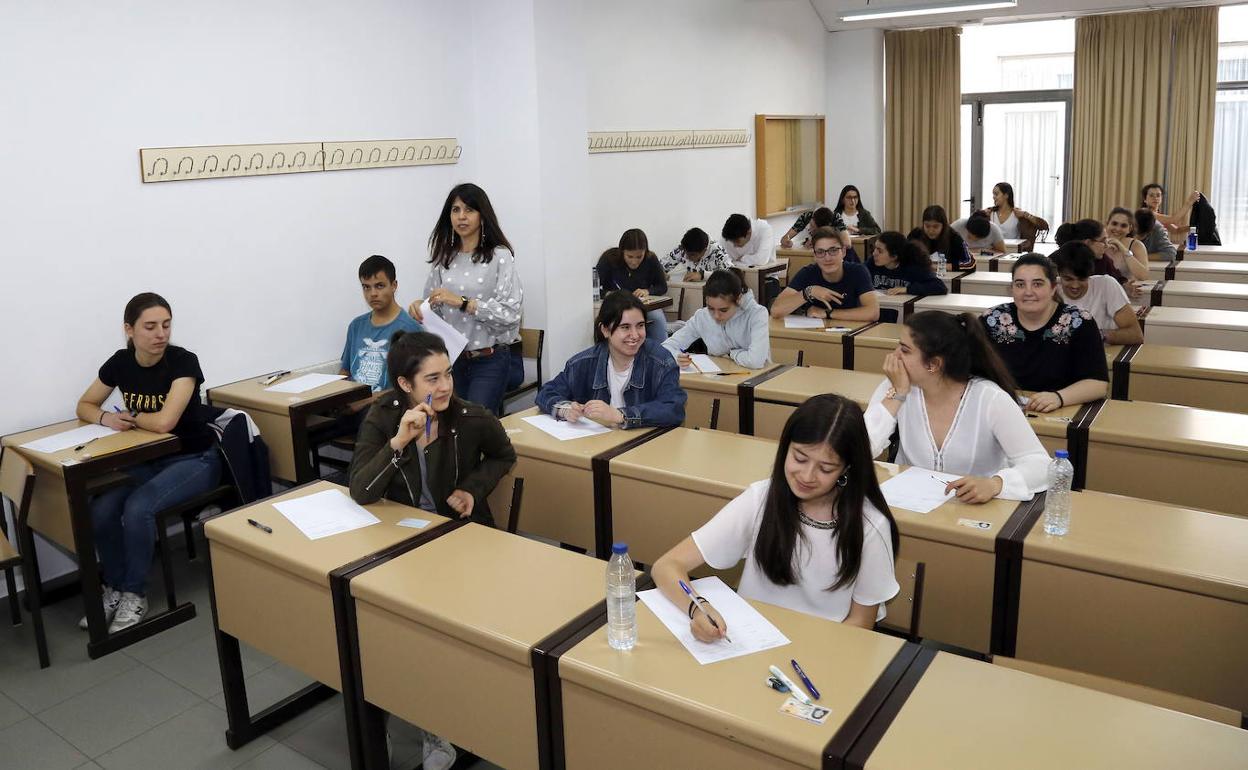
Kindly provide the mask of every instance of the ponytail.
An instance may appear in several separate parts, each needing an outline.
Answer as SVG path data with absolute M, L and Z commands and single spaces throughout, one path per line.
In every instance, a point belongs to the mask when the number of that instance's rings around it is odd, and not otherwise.
M 985 333 L 978 317 L 970 313 L 951 315 L 936 311 L 922 311 L 910 317 L 904 322 L 924 359 L 942 358 L 944 375 L 957 382 L 966 382 L 973 376 L 991 381 L 1014 398 L 1017 388 L 1013 377 Z

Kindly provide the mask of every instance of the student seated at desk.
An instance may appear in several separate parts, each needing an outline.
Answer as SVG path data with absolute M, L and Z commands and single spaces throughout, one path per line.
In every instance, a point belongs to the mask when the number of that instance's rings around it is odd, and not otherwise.
M 756 302 L 751 292 L 745 287 L 739 274 L 733 270 L 716 270 L 707 280 L 703 291 L 705 307 L 699 309 L 685 325 L 663 344 L 676 358 L 682 368 L 691 362 L 685 352 L 698 338 L 703 341 L 709 355 L 730 357 L 737 364 L 748 369 L 757 369 L 765 366 L 770 357 L 769 323 L 767 310 Z
M 170 343 L 172 317 L 169 302 L 151 292 L 135 295 L 125 307 L 123 327 L 128 347 L 115 352 L 100 368 L 97 376 L 76 404 L 77 418 L 123 432 L 137 427 L 156 433 L 173 433 L 181 440 L 182 452 L 124 469 L 133 482 L 108 490 L 90 501 L 92 524 L 101 568 L 104 613 L 111 634 L 142 622 L 148 607 L 146 588 L 156 540 L 156 513 L 205 493 L 219 484 L 222 463 L 198 393 L 204 377 L 196 354 Z M 101 409 L 113 390 L 118 389 L 127 411 Z M 86 617 L 78 625 L 86 630 Z
M 916 227 L 908 234 L 907 239 L 920 242 L 935 260 L 939 255 L 944 255 L 949 269 L 973 269 L 976 263 L 967 248 L 961 235 L 951 229 L 947 215 L 942 206 L 933 205 L 927 207 L 922 214 L 920 227 Z
M 839 217 L 845 229 L 851 234 L 866 236 L 875 235 L 881 232 L 881 228 L 869 212 L 861 206 L 861 195 L 857 187 L 853 185 L 845 185 L 832 212 Z
M 794 239 L 803 236 L 799 245 L 810 247 L 810 238 L 814 231 L 821 228 L 830 228 L 839 232 L 846 229 L 844 222 L 830 209 L 826 207 L 820 207 L 813 210 L 805 211 L 798 215 L 791 228 L 781 237 L 780 246 L 787 249 L 794 247 Z
M 679 245 L 668 253 L 661 264 L 669 280 L 702 281 L 711 273 L 717 270 L 731 268 L 731 261 L 721 245 L 717 243 L 712 246 L 708 234 L 696 226 L 685 233 Z
M 772 227 L 765 219 L 757 219 L 752 221 L 742 214 L 732 214 L 727 219 L 721 231 L 722 240 L 721 244 L 734 265 L 745 267 L 765 265 L 775 260 L 775 245 Z
M 807 399 L 785 422 L 769 479 L 754 482 L 705 524 L 657 560 L 652 571 L 657 586 L 669 600 L 689 613 L 693 636 L 704 642 L 720 641 L 731 629 L 711 603 L 701 600 L 702 608 L 716 621 L 714 626 L 681 589 L 680 582 L 688 583 L 690 572 L 705 564 L 724 571 L 746 560 L 737 593 L 743 597 L 870 629 L 885 616 L 884 604 L 900 591 L 893 569 L 899 542 L 897 525 L 878 485 L 862 413 L 854 401 L 829 393 Z
M 1036 235 L 1041 230 L 1049 230 L 1048 221 L 1015 207 L 1013 186 L 1006 182 L 998 182 L 991 191 L 993 205 L 985 210 L 991 222 L 999 227 L 1004 239 L 1023 239 L 1019 250 L 1025 252 L 1033 248 Z
M 1054 239 L 1059 248 L 1069 243 L 1082 243 L 1092 250 L 1094 261 L 1093 274 L 1109 276 L 1124 286 L 1126 291 L 1131 297 L 1138 297 L 1143 290 L 1138 281 L 1129 278 L 1119 271 L 1107 253 L 1109 240 L 1105 233 L 1104 226 L 1098 221 L 1090 218 L 1071 223 L 1064 223 L 1057 228 Z
M 1141 208 L 1134 211 L 1135 228 L 1136 236 L 1141 239 L 1148 259 L 1166 262 L 1173 261 L 1177 255 L 1177 249 L 1163 224 L 1157 220 L 1155 215 L 1149 208 Z
M 1184 243 L 1189 227 L 1191 210 L 1200 197 L 1199 191 L 1192 191 L 1185 200 L 1183 206 L 1178 210 L 1169 215 L 1162 213 L 1161 209 L 1165 192 L 1163 187 L 1156 183 L 1148 183 L 1141 190 L 1141 199 L 1140 206 L 1147 209 L 1154 214 L 1157 222 L 1161 224 L 1168 237 L 1175 243 Z
M 874 456 L 885 451 L 895 429 L 900 435 L 900 449 L 895 462 L 963 476 L 949 484 L 960 502 L 978 504 L 994 499 L 1026 500 L 1047 487 L 1048 455 L 1018 404 L 1013 379 L 987 339 L 977 317 L 969 313 L 951 315 L 936 311 L 923 311 L 905 320 L 898 347 L 886 356 L 883 366 L 886 377 L 871 397 L 865 416 Z
M 1105 398 L 1108 391 L 1108 369 L 1096 321 L 1086 310 L 1058 301 L 1056 294 L 1056 271 L 1048 257 L 1032 253 L 1021 256 L 1013 265 L 1011 290 L 1014 301 L 994 307 L 983 315 L 981 320 L 998 353 L 1021 388 L 1034 393 L 1025 408 L 1029 411 L 1048 412 L 1064 407 Z
M 884 231 L 876 240 L 873 248 L 872 259 L 866 263 L 875 289 L 891 295 L 907 294 L 913 296 L 943 295 L 948 293 L 948 288 L 942 280 L 935 275 L 929 255 L 920 243 L 908 240 L 898 231 Z
M 1134 236 L 1135 224 L 1133 213 L 1123 207 L 1115 207 L 1110 213 L 1105 223 L 1105 232 L 1108 242 L 1105 254 L 1113 263 L 1116 270 L 1123 275 L 1139 281 L 1149 281 L 1150 277 L 1147 251 L 1143 242 Z
M 795 312 L 812 317 L 836 320 L 875 321 L 879 319 L 879 304 L 873 289 L 871 276 L 862 264 L 845 262 L 845 248 L 836 232 L 823 227 L 813 233 L 814 262 L 800 269 L 771 306 L 771 316 L 778 319 Z
M 364 260 L 359 267 L 358 274 L 365 301 L 371 310 L 353 319 L 348 327 L 340 365 L 340 373 L 353 381 L 370 386 L 374 397 L 352 404 L 352 411 L 360 412 L 372 403 L 378 393 L 390 387 L 386 365 L 386 359 L 391 338 L 396 331 L 421 331 L 424 327 L 412 318 L 394 299 L 398 287 L 395 266 L 387 257 L 374 255 Z
M 618 291 L 608 295 L 601 304 L 595 328 L 596 345 L 573 356 L 557 376 L 543 385 L 536 398 L 536 404 L 542 412 L 561 420 L 577 420 L 583 416 L 604 425 L 625 429 L 662 426 L 678 426 L 684 422 L 687 395 L 679 383 L 679 369 L 671 353 L 657 342 L 647 339 L 643 305 L 638 298 L 626 292 Z
M 1106 344 L 1123 345 L 1141 344 L 1145 340 L 1137 315 L 1121 285 L 1109 276 L 1093 274 L 1095 257 L 1092 249 L 1082 242 L 1072 241 L 1060 247 L 1051 257 L 1059 276 L 1059 297 L 1068 304 L 1081 308 L 1091 314 L 1096 322 L 1102 339 Z
M 969 217 L 959 219 L 950 224 L 951 228 L 961 236 L 967 248 L 973 252 L 988 253 L 1005 253 L 1004 237 L 1001 230 L 996 224 L 991 222 L 987 213 L 981 211 L 972 213 Z
M 628 292 L 642 299 L 652 295 L 665 295 L 668 290 L 666 274 L 656 255 L 649 250 L 647 237 L 642 230 L 634 228 L 625 231 L 620 238 L 618 247 L 608 249 L 601 255 L 596 267 L 600 283 L 600 293 L 605 297 L 608 293 L 619 290 Z M 667 338 L 667 321 L 663 310 L 655 309 L 646 314 L 650 328 L 647 335 L 660 343 Z

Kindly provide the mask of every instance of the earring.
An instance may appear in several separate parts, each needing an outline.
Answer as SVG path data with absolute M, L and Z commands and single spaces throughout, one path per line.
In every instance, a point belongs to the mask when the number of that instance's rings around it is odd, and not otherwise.
M 836 484 L 838 487 L 843 488 L 847 485 L 848 481 L 848 470 L 837 479 Z

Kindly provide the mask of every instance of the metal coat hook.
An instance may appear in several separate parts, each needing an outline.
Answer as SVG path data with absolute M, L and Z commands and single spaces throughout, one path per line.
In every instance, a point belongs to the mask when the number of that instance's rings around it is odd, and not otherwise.
M 299 160 L 302 155 L 303 161 L 299 162 L 297 167 L 301 168 L 306 165 L 307 160 L 306 153 L 302 151 L 297 152 L 291 162 L 291 168 L 296 167 L 296 161 L 300 161 Z
M 368 163 L 380 162 L 381 158 L 381 149 L 376 147 L 375 147 L 370 151 L 368 159 Z M 374 160 L 374 152 L 376 155 L 376 160 Z
M 256 151 L 249 159 L 247 167 L 243 170 L 251 170 L 254 168 L 263 168 L 263 154 Z M 259 164 L 255 163 L 256 158 L 260 159 Z
M 427 144 L 422 147 L 420 154 L 420 160 L 428 160 L 432 159 L 432 147 Z
M 276 151 L 270 163 L 267 168 L 272 170 L 277 162 L 277 156 L 280 155 L 282 159 L 281 164 L 276 166 L 278 168 L 285 168 L 286 158 L 284 152 L 280 151 Z
M 435 159 L 447 159 L 447 146 L 443 145 L 439 147 L 435 156 Z
M 155 175 L 157 165 L 162 162 L 164 163 L 164 168 L 160 173 L 161 177 L 167 174 L 169 164 L 167 158 L 162 157 L 156 159 L 153 163 L 152 168 L 148 175 L 149 176 Z
M 360 148 L 356 148 L 353 152 L 348 164 L 354 165 L 358 162 L 354 159 L 356 158 L 356 153 L 358 153 L 360 158 L 360 162 L 362 162 L 364 157 L 363 150 Z
M 238 154 L 232 154 L 227 160 L 225 171 L 234 171 L 241 170 L 242 164 L 241 156 Z M 230 164 L 234 159 L 238 159 L 238 164 L 232 168 Z
M 414 145 L 409 145 L 405 151 L 403 155 L 402 160 L 415 160 L 416 156 L 416 149 Z
M 325 161 L 325 154 L 323 149 L 316 151 L 312 158 L 311 165 L 315 166 L 319 163 L 323 168 Z M 318 156 L 320 160 L 318 162 Z
M 206 171 L 207 161 L 210 157 L 214 162 L 214 166 L 210 173 L 215 173 L 219 167 L 219 158 L 214 154 L 205 157 L 199 173 L 204 174 Z
M 345 158 L 345 153 L 342 147 L 334 150 L 328 162 L 328 165 L 335 165 L 341 161 L 337 159 L 341 156 Z
M 399 157 L 399 149 L 396 147 L 391 147 L 386 157 L 386 162 L 390 162 L 397 161 Z
M 182 165 L 183 161 L 189 161 L 188 172 L 193 173 L 194 171 L 194 164 L 193 159 L 189 156 L 184 156 L 180 159 L 178 167 L 174 170 L 174 175 L 182 174 Z

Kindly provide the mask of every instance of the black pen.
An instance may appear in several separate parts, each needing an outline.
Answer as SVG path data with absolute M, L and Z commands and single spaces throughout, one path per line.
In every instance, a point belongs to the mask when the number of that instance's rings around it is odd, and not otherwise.
M 259 529 L 263 531 L 268 534 L 272 534 L 273 531 L 272 528 L 260 523 L 253 519 L 249 519 L 247 520 L 250 525 Z
M 273 384 L 285 376 L 291 373 L 288 369 L 285 371 L 277 372 L 267 377 L 262 381 L 262 385 L 268 386 Z

